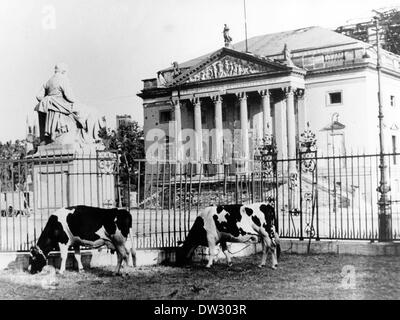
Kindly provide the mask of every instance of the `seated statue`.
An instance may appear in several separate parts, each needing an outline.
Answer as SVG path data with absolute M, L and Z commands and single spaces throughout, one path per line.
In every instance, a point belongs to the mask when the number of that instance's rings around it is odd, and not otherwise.
M 66 74 L 67 68 L 64 63 L 60 63 L 55 66 L 55 73 L 42 87 L 36 97 L 39 102 L 34 109 L 38 112 L 40 139 L 40 144 L 45 145 L 55 142 L 61 144 L 75 143 L 84 144 L 94 143 L 98 141 L 98 131 L 104 124 L 104 119 L 96 119 L 93 113 L 87 112 L 87 107 L 75 102 L 75 101 L 68 78 Z M 73 109 L 77 106 L 83 109 L 83 113 Z

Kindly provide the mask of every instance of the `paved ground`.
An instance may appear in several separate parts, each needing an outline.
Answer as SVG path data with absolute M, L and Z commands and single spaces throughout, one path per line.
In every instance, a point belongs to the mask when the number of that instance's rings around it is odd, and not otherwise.
M 234 267 L 228 267 L 222 259 L 209 271 L 200 263 L 184 268 L 178 268 L 167 266 L 128 268 L 124 277 L 116 277 L 112 275 L 112 268 L 92 269 L 82 273 L 68 271 L 62 276 L 47 274 L 32 275 L 21 271 L 17 272 L 10 270 L 0 271 L 0 299 L 147 299 L 243 299 L 248 300 L 273 299 L 400 299 L 400 257 L 380 257 L 339 255 L 302 255 L 288 254 L 282 256 L 279 268 L 275 271 L 269 268 L 258 269 L 257 265 L 260 255 L 249 257 L 234 258 Z

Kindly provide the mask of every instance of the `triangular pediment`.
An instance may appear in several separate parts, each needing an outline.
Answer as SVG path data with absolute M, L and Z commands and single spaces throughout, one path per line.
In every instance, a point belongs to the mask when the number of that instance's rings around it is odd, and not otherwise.
M 258 57 L 245 53 L 226 48 L 222 48 L 185 72 L 173 79 L 169 85 L 174 86 L 180 84 L 194 83 L 203 81 L 212 80 L 256 74 L 291 70 L 292 68 L 280 63 Z

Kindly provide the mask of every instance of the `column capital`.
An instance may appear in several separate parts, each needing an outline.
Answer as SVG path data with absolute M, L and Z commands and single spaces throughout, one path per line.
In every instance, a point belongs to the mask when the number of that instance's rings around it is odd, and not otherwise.
M 262 90 L 258 90 L 258 94 L 259 93 L 261 97 L 270 97 L 271 93 L 269 89 L 260 89 Z
M 180 100 L 177 98 L 171 98 L 171 101 L 170 99 L 172 106 L 174 106 L 176 108 L 180 108 Z
M 302 99 L 304 98 L 305 90 L 306 89 L 297 89 L 295 92 L 295 94 L 298 99 Z
M 244 92 L 237 92 L 236 95 L 239 100 L 247 100 L 247 92 L 243 91 Z
M 190 100 L 193 106 L 200 105 L 201 103 L 201 101 L 199 97 L 197 97 L 193 96 Z
M 211 95 L 210 97 L 213 102 L 215 103 L 219 102 L 223 102 L 223 98 L 221 94 L 214 94 L 216 95 Z
M 288 87 L 284 87 L 282 88 L 283 92 L 286 96 L 286 97 L 294 95 L 294 94 L 297 89 L 296 87 L 290 86 L 286 86 Z

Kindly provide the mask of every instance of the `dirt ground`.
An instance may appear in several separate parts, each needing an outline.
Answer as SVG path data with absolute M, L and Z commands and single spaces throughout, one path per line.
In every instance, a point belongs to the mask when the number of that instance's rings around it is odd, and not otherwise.
M 235 299 L 244 300 L 293 299 L 400 299 L 400 257 L 375 257 L 343 255 L 301 255 L 291 254 L 282 256 L 277 271 L 267 267 L 261 269 L 256 267 L 261 255 L 233 258 L 233 267 L 228 267 L 222 259 L 209 270 L 204 268 L 204 263 L 197 263 L 185 268 L 179 268 L 168 266 L 125 268 L 123 276 L 114 276 L 111 268 L 91 269 L 81 273 L 68 269 L 64 275 L 53 274 L 54 269 L 50 268 L 41 274 L 31 275 L 26 272 L 11 270 L 0 271 L 0 299 L 65 299 L 69 300 L 80 299 L 140 299 L 144 300 L 161 299 L 171 300 L 176 299 L 186 300 L 193 299 L 212 300 Z

